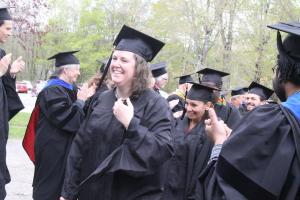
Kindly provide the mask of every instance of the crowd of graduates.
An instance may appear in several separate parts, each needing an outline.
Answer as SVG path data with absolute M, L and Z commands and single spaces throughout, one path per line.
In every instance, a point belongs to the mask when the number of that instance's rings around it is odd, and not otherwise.
M 230 101 L 220 94 L 224 89 L 222 78 L 231 74 L 211 68 L 204 68 L 198 71 L 178 76 L 178 88 L 171 94 L 162 91 L 168 80 L 167 62 L 152 64 L 155 57 L 164 46 L 164 42 L 124 25 L 114 41 L 110 58 L 101 61 L 99 72 L 80 88 L 75 85 L 80 72 L 80 62 L 76 56 L 77 51 L 59 52 L 48 59 L 55 62 L 55 71 L 39 94 L 32 112 L 23 141 L 24 148 L 34 165 L 33 190 L 33 199 L 38 200 L 179 200 L 211 200 L 226 199 L 231 200 L 254 199 L 300 199 L 300 193 L 300 114 L 300 23 L 278 23 L 268 27 L 277 31 L 278 56 L 273 81 L 273 90 L 255 82 L 246 87 L 240 87 L 232 90 Z M 10 55 L 1 50 L 0 71 L 1 107 L 0 124 L 0 199 L 5 199 L 5 184 L 9 182 L 9 175 L 5 160 L 5 150 L 8 132 L 8 122 L 23 106 L 15 90 L 16 74 L 24 69 L 24 63 L 21 57 L 10 65 Z M 3 29 L 12 32 L 4 27 L 11 24 L 12 20 L 7 8 L 1 8 L 0 13 L 0 42 L 4 42 Z M 268 101 L 274 91 L 281 102 L 272 102 Z M 283 41 L 280 31 L 290 33 Z M 197 80 L 193 80 L 192 74 L 197 74 Z

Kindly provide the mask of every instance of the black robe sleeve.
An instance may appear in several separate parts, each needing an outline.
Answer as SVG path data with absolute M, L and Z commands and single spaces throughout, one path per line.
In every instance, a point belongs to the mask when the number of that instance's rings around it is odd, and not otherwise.
M 232 136 L 224 144 L 220 155 L 217 161 L 213 161 L 206 169 L 199 179 L 200 187 L 198 191 L 198 199 L 275 199 L 297 199 L 299 192 L 300 176 L 299 159 L 299 150 L 297 147 L 299 143 L 299 133 L 300 131 L 299 122 L 291 122 L 287 117 L 293 118 L 285 109 L 278 105 L 269 105 L 257 107 L 253 111 L 246 115 L 242 123 L 234 130 Z
M 16 91 L 16 79 L 11 77 L 8 71 L 6 74 L 1 77 L 2 81 L 5 91 L 8 104 L 9 120 L 15 116 L 18 112 L 24 108 L 24 107 Z M 2 49 L 0 49 L 0 58 L 3 58 L 6 54 L 4 50 Z
M 84 118 L 83 105 L 77 101 L 71 101 L 70 96 L 65 93 L 74 92 L 59 86 L 54 86 L 45 89 L 42 91 L 43 95 L 39 95 L 40 97 L 39 104 L 42 112 L 46 117 L 53 125 L 58 127 L 62 130 L 75 134 Z
M 142 117 L 138 112 L 133 101 L 133 103 L 135 110 L 135 115 L 131 121 L 127 131 L 125 131 L 124 139 L 123 143 L 112 152 L 100 163 L 96 169 L 85 181 L 86 182 L 93 178 L 99 178 L 105 174 L 109 173 L 118 172 L 134 177 L 141 177 L 149 175 L 153 173 L 171 157 L 173 151 L 171 143 L 171 112 L 165 99 L 155 94 L 155 98 L 151 98 L 151 97 L 140 99 L 139 102 L 148 102 L 142 115 Z M 71 148 L 68 160 L 64 185 L 62 192 L 62 196 L 68 199 L 72 200 L 76 198 L 79 188 L 79 176 L 83 159 L 83 155 L 87 152 L 94 137 L 95 131 L 100 124 L 97 120 L 97 112 L 92 112 L 81 127 L 74 140 Z M 115 127 L 108 127 L 109 129 L 113 129 Z M 99 99 L 104 98 L 100 96 Z

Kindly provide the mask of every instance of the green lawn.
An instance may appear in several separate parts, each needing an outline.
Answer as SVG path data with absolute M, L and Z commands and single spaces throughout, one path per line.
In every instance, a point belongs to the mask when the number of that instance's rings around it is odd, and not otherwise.
M 19 112 L 14 118 L 10 120 L 9 125 L 10 125 L 9 136 L 11 138 L 15 138 L 22 139 L 24 135 L 27 125 L 31 113 L 29 113 Z

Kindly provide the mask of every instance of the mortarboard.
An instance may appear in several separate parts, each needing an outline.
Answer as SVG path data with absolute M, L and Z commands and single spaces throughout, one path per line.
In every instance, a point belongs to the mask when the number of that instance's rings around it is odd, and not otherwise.
M 189 83 L 193 84 L 187 95 L 187 99 L 201 101 L 207 102 L 208 101 L 213 101 L 214 99 L 213 91 L 215 90 L 219 90 L 218 88 L 212 87 L 204 84 L 194 83 L 196 82 L 191 82 Z
M 79 52 L 79 50 L 75 51 L 62 52 L 58 53 L 47 59 L 50 60 L 55 59 L 55 67 L 59 67 L 64 65 L 75 64 L 79 64 L 79 60 L 72 54 Z
M 300 43 L 300 24 L 299 22 L 295 22 L 283 23 L 281 22 L 276 24 L 270 25 L 267 26 L 272 29 L 278 30 L 277 39 L 277 47 L 279 52 L 281 56 L 284 56 L 296 62 L 300 62 L 300 51 L 299 47 Z M 281 35 L 279 31 L 285 32 L 289 34 L 282 43 Z
M 108 62 L 109 58 L 105 58 L 107 59 L 100 60 L 96 60 L 100 65 L 100 70 L 99 68 L 100 73 L 103 73 Z
M 167 73 L 166 66 L 167 68 L 166 62 L 159 62 L 161 63 L 151 64 L 150 67 L 151 71 L 154 78 L 155 78 Z
M 179 81 L 179 84 L 183 84 L 189 82 L 194 82 L 193 77 L 192 79 L 191 74 L 187 74 L 189 75 L 184 75 L 175 77 L 176 80 L 178 77 Z
M 1 8 L 0 9 L 0 18 L 1 22 L 3 20 L 12 20 L 12 18 L 8 11 L 8 8 L 13 8 L 11 7 L 3 7 Z
M 195 73 L 202 74 L 201 84 L 202 83 L 214 83 L 217 87 L 221 87 L 222 85 L 222 77 L 229 75 L 229 73 L 224 72 L 209 68 L 205 68 L 203 69 L 198 71 Z
M 259 96 L 264 100 L 266 100 L 270 98 L 270 97 L 274 92 L 273 90 L 266 87 L 262 85 L 255 82 L 252 82 L 249 87 L 248 93 L 252 93 L 255 94 Z
M 152 37 L 134 29 L 125 25 L 124 25 L 120 31 L 115 41 L 114 40 L 115 49 L 117 50 L 128 51 L 139 55 L 145 59 L 148 62 L 152 61 L 153 59 L 162 48 L 164 45 L 164 43 Z
M 243 95 L 243 94 L 247 93 L 248 89 L 247 87 L 238 87 L 236 88 L 231 90 L 231 96 L 239 95 Z

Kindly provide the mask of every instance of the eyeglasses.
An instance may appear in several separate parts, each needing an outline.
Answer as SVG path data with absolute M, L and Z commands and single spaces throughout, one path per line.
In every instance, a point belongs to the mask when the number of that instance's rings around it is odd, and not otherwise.
M 276 72 L 278 68 L 278 64 L 275 64 L 272 68 L 273 73 L 275 73 Z

